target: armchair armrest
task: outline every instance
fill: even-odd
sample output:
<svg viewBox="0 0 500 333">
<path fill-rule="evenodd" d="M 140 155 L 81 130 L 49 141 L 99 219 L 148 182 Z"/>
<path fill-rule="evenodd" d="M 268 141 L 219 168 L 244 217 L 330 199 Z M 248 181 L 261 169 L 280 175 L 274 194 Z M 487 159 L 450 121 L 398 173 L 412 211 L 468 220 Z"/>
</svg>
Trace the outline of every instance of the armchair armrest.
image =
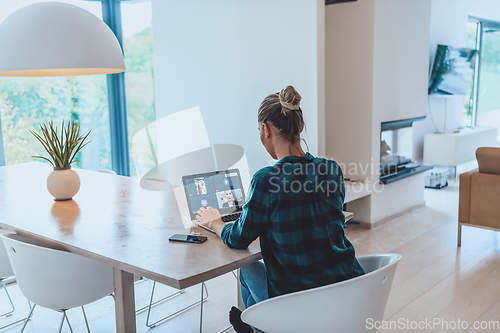
<svg viewBox="0 0 500 333">
<path fill-rule="evenodd" d="M 471 176 L 470 189 L 470 200 L 469 223 L 473 225 L 496 229 L 500 229 L 500 205 L 497 204 L 500 202 L 500 174 L 489 174 L 479 172 Z"/>
<path fill-rule="evenodd" d="M 472 178 L 474 174 L 478 174 L 477 170 L 467 172 L 460 175 L 459 192 L 459 210 L 458 214 L 460 223 L 470 223 L 471 196 L 471 186 Z"/>
</svg>

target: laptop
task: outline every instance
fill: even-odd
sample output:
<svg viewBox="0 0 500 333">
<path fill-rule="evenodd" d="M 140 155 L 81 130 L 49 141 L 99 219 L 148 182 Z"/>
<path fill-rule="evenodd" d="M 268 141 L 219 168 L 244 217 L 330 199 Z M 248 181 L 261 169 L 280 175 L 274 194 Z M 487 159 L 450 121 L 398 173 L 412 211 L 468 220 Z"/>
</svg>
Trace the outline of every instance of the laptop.
<svg viewBox="0 0 500 333">
<path fill-rule="evenodd" d="M 215 232 L 209 228 L 199 225 L 196 219 L 197 211 L 203 207 L 212 207 L 219 210 L 223 222 L 231 222 L 237 220 L 241 214 L 243 204 L 245 203 L 245 196 L 241 180 L 239 169 L 229 169 L 227 170 L 210 172 L 192 175 L 183 176 L 182 180 L 190 214 L 191 220 L 193 223 L 209 231 Z"/>
</svg>

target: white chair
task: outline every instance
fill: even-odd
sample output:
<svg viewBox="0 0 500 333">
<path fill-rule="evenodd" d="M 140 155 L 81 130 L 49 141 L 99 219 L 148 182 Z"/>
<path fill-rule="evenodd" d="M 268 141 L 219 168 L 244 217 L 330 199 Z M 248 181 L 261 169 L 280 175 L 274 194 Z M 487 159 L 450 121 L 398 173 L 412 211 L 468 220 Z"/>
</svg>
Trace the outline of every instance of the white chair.
<svg viewBox="0 0 500 333">
<path fill-rule="evenodd" d="M 7 253 L 2 246 L 0 249 L 0 287 L 4 290 L 10 304 L 10 310 L 0 315 L 0 317 L 10 316 L 15 310 L 15 307 L 8 291 L 5 284 L 5 280 L 15 275 L 11 267 Z"/>
<path fill-rule="evenodd" d="M 226 144 L 211 145 L 203 117 L 199 106 L 188 109 L 173 113 L 156 120 L 134 134 L 131 141 L 131 155 L 137 175 L 143 188 L 154 191 L 173 191 L 180 210 L 187 209 L 187 205 L 181 181 L 183 175 L 200 173 L 218 169 L 240 168 L 243 186 L 247 188 L 250 181 L 248 163 L 242 147 Z M 137 309 L 136 314 L 147 310 L 146 326 L 152 328 L 164 323 L 179 314 L 205 302 L 208 297 L 208 290 L 205 284 L 201 284 L 202 294 L 200 300 L 151 323 L 150 318 L 152 307 L 158 305 L 184 293 L 184 290 L 177 291 L 158 300 L 154 301 L 156 282 L 153 282 L 149 305 Z M 180 214 L 183 219 L 183 223 L 187 228 L 192 224 L 188 212 Z"/>
<path fill-rule="evenodd" d="M 114 170 L 106 169 L 99 169 L 95 171 L 106 174 L 117 175 L 117 174 Z"/>
<path fill-rule="evenodd" d="M 131 159 L 134 164 L 136 173 L 139 179 L 143 177 L 149 171 L 157 167 L 164 162 L 194 151 L 210 147 L 210 142 L 204 120 L 199 107 L 194 107 L 189 109 L 179 111 L 160 118 L 141 129 L 132 136 L 131 145 Z"/>
<path fill-rule="evenodd" d="M 29 319 L 32 315 L 36 305 L 55 310 L 63 313 L 59 328 L 60 333 L 65 320 L 72 332 L 71 325 L 65 311 L 77 307 L 81 307 L 85 320 L 87 331 L 90 332 L 88 321 L 83 306 L 109 295 L 114 291 L 113 276 L 111 266 L 57 248 L 51 247 L 38 241 L 17 235 L 2 235 L 3 242 L 11 263 L 19 288 L 28 299 L 35 304 L 31 308 L 30 313 L 21 330 L 23 332 Z"/>
<path fill-rule="evenodd" d="M 7 252 L 3 246 L 0 246 L 0 286 L 4 291 L 10 306 L 9 310 L 1 314 L 0 313 L 0 318 L 9 317 L 13 314 L 16 309 L 9 292 L 7 288 L 7 284 L 15 283 L 14 273 L 10 264 Z M 0 327 L 0 331 L 8 327 L 24 322 L 28 318 L 23 318 L 10 323 L 4 325 Z M 31 308 L 31 305 L 28 300 L 28 307 Z M 0 232 L 8 232 L 4 230 L 0 230 Z"/>
<path fill-rule="evenodd" d="M 147 311 L 146 322 L 146 326 L 149 328 L 153 328 L 175 317 L 181 313 L 190 309 L 206 301 L 208 297 L 208 290 L 205 284 L 202 284 L 202 288 L 205 292 L 200 301 L 196 301 L 189 305 L 168 315 L 154 321 L 151 321 L 151 311 L 153 308 L 166 302 L 177 296 L 184 294 L 185 290 L 179 290 L 155 300 L 154 297 L 155 295 L 156 281 L 153 281 L 148 304 L 144 306 L 136 308 L 136 315 L 140 314 Z M 165 179 L 149 178 L 142 177 L 141 182 L 141 186 L 150 190 L 161 191 L 165 191 L 171 188 L 171 185 Z M 137 285 L 148 280 L 143 277 L 135 275 L 134 278 L 136 286 Z M 113 170 L 99 169 L 97 172 L 108 174 L 116 174 Z"/>
<path fill-rule="evenodd" d="M 381 254 L 360 257 L 358 260 L 365 271 L 364 275 L 352 279 L 321 287 L 272 298 L 254 305 L 245 310 L 242 314 L 242 320 L 253 327 L 268 333 L 311 332 L 319 333 L 346 332 L 352 333 L 365 332 L 375 332 L 366 328 L 366 321 L 369 317 L 375 321 L 382 320 L 396 268 L 401 256 L 396 254 Z"/>
</svg>

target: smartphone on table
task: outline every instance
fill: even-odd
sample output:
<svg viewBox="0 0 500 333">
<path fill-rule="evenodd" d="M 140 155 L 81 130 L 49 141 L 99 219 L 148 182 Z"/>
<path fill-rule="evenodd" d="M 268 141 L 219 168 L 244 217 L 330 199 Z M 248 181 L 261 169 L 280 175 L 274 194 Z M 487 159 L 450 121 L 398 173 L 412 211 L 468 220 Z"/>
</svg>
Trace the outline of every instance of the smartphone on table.
<svg viewBox="0 0 500 333">
<path fill-rule="evenodd" d="M 179 234 L 175 234 L 169 238 L 169 241 L 182 242 L 198 244 L 200 244 L 206 241 L 207 237 L 206 236 L 198 235 L 191 235 Z"/>
</svg>

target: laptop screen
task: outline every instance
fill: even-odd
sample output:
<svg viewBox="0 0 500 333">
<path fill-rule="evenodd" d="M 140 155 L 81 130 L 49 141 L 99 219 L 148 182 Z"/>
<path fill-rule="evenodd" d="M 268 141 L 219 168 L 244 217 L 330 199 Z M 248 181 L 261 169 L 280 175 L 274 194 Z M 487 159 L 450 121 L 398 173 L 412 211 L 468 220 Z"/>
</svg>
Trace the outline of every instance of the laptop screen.
<svg viewBox="0 0 500 333">
<path fill-rule="evenodd" d="M 194 221 L 197 211 L 202 207 L 212 207 L 218 209 L 221 215 L 225 215 L 238 212 L 240 211 L 245 199 L 240 176 L 238 169 L 229 169 L 231 170 L 219 171 L 182 177 L 191 217 Z"/>
</svg>

